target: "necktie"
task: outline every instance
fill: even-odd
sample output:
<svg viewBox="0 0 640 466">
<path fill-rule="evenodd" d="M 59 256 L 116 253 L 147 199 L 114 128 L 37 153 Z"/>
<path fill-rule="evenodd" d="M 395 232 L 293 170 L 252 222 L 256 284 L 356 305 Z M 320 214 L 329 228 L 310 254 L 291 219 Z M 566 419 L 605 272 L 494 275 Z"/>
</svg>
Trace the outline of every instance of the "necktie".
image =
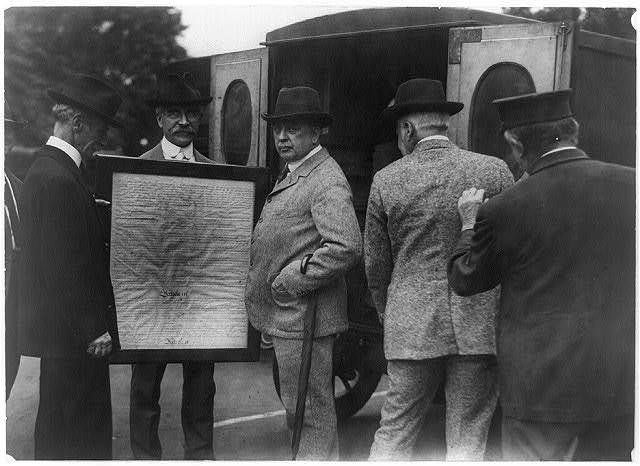
<svg viewBox="0 0 640 466">
<path fill-rule="evenodd" d="M 284 170 L 282 171 L 277 180 L 277 183 L 279 183 L 283 181 L 287 176 L 290 173 L 288 165 L 286 165 Z"/>
</svg>

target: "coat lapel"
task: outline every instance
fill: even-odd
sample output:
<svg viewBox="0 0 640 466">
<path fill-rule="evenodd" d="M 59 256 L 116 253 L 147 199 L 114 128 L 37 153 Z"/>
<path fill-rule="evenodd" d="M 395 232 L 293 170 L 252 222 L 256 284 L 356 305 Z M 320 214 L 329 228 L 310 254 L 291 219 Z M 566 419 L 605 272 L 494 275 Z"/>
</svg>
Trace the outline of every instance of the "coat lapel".
<svg viewBox="0 0 640 466">
<path fill-rule="evenodd" d="M 323 147 L 320 151 L 309 158 L 289 176 L 281 182 L 276 184 L 270 194 L 270 196 L 286 189 L 294 185 L 298 182 L 299 178 L 308 176 L 314 169 L 328 158 L 329 158 L 329 152 Z"/>
</svg>

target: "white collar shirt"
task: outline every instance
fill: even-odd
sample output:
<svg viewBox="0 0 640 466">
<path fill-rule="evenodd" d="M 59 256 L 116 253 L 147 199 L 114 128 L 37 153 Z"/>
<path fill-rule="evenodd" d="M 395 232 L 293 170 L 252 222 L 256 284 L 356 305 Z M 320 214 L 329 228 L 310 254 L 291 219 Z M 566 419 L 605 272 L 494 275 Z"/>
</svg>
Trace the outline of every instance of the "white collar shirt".
<svg viewBox="0 0 640 466">
<path fill-rule="evenodd" d="M 177 161 L 181 161 L 194 162 L 195 160 L 194 156 L 193 143 L 191 143 L 185 147 L 180 147 L 172 143 L 165 138 L 167 137 L 163 137 L 161 141 L 161 146 L 164 159 L 168 160 Z"/>
<path fill-rule="evenodd" d="M 300 166 L 308 159 L 315 154 L 322 150 L 322 146 L 318 145 L 313 149 L 304 157 L 301 159 L 297 161 L 288 163 L 289 173 L 291 173 Z"/>
<path fill-rule="evenodd" d="M 553 153 L 561 151 L 573 149 L 577 149 L 577 147 L 575 146 L 564 146 L 566 147 L 562 147 L 551 150 L 541 155 L 540 158 L 546 157 L 547 156 Z"/>
<path fill-rule="evenodd" d="M 45 144 L 56 148 L 62 151 L 68 155 L 74 162 L 79 169 L 82 160 L 81 155 L 77 149 L 67 142 L 59 138 L 51 135 Z"/>
<path fill-rule="evenodd" d="M 419 141 L 418 142 L 416 145 L 421 143 L 422 142 L 430 140 L 444 140 L 449 141 L 449 139 L 447 136 L 443 135 L 432 135 L 424 138 Z"/>
</svg>

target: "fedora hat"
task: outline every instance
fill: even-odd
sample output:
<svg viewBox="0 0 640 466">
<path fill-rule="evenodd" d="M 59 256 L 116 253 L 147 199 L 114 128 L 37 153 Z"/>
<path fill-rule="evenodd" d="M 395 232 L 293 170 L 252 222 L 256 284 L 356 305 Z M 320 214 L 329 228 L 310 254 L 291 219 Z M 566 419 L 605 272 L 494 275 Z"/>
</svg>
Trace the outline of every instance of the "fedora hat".
<svg viewBox="0 0 640 466">
<path fill-rule="evenodd" d="M 92 76 L 81 74 L 74 74 L 69 77 L 57 88 L 48 89 L 47 93 L 50 98 L 57 103 L 66 104 L 89 112 L 99 117 L 112 125 L 120 127 L 124 126 L 123 122 L 115 118 L 115 116 L 122 101 L 122 99 L 118 92 L 108 84 Z"/>
<path fill-rule="evenodd" d="M 497 106 L 500 119 L 502 122 L 502 131 L 516 127 L 529 125 L 546 122 L 556 121 L 574 116 L 570 104 L 570 100 L 572 93 L 572 89 L 566 89 L 540 93 L 532 93 L 493 100 L 493 104 Z"/>
<path fill-rule="evenodd" d="M 181 73 L 169 73 L 158 76 L 156 90 L 153 98 L 147 100 L 148 104 L 154 107 L 160 106 L 177 105 L 183 106 L 186 105 L 207 105 L 212 101 L 213 97 L 209 96 L 202 96 L 193 83 L 191 78 L 191 74 L 187 72 Z"/>
<path fill-rule="evenodd" d="M 441 112 L 453 115 L 459 112 L 464 107 L 463 103 L 446 101 L 444 90 L 441 82 L 437 80 L 418 78 L 406 81 L 399 86 L 396 92 L 395 97 L 388 107 L 384 109 L 381 116 L 385 119 L 396 119 L 403 115 L 416 112 Z"/>
<path fill-rule="evenodd" d="M 296 119 L 310 121 L 321 124 L 324 128 L 331 124 L 333 117 L 328 113 L 322 111 L 320 104 L 320 100 L 319 93 L 313 88 L 302 86 L 286 88 L 280 89 L 277 99 L 274 112 L 272 114 L 264 113 L 260 116 L 268 122 Z"/>
</svg>

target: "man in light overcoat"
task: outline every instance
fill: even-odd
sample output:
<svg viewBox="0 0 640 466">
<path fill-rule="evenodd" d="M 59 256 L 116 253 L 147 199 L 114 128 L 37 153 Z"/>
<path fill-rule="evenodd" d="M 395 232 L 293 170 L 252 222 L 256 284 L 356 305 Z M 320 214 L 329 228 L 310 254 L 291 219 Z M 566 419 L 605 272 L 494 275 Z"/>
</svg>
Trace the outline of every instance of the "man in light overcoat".
<svg viewBox="0 0 640 466">
<path fill-rule="evenodd" d="M 194 86 L 188 75 L 182 74 L 159 75 L 156 95 L 149 102 L 155 109 L 157 123 L 163 131 L 163 138 L 155 147 L 139 156 L 143 159 L 185 163 L 215 163 L 195 150 L 193 142 L 198 130 L 204 108 L 213 98 L 209 96 L 202 96 Z M 213 444 L 213 416 L 215 388 L 214 375 L 214 363 L 210 361 L 183 361 L 183 377 L 181 418 L 184 436 L 184 459 L 214 459 Z M 161 410 L 159 402 L 161 385 L 167 362 L 141 362 L 132 365 L 130 400 L 130 438 L 132 451 L 136 459 L 161 459 L 162 449 L 158 433 Z"/>
<path fill-rule="evenodd" d="M 353 205 L 350 187 L 340 167 L 319 142 L 322 129 L 330 124 L 332 117 L 321 110 L 318 92 L 308 87 L 281 88 L 274 113 L 262 115 L 272 126 L 276 149 L 287 165 L 267 199 L 253 233 L 250 266 L 245 296 L 249 319 L 255 328 L 271 337 L 279 369 L 281 395 L 290 428 L 295 414 L 301 358 L 305 314 L 310 306 L 316 306 L 315 329 L 306 403 L 307 407 L 301 432 L 298 458 L 304 460 L 338 459 L 337 422 L 334 403 L 332 353 L 335 336 L 348 328 L 345 273 L 361 259 L 361 235 Z"/>
<path fill-rule="evenodd" d="M 470 299 L 456 296 L 448 287 L 446 263 L 461 227 L 456 204 L 462 191 L 481 180 L 490 195 L 496 194 L 513 184 L 513 178 L 504 162 L 496 158 L 459 149 L 446 136 L 450 116 L 460 111 L 464 104 L 446 101 L 441 82 L 427 79 L 414 79 L 399 85 L 394 104 L 383 111 L 383 117 L 395 121 L 399 149 L 404 157 L 376 173 L 371 188 L 367 211 L 365 233 L 365 265 L 369 288 L 384 329 L 384 351 L 388 362 L 389 390 L 383 407 L 381 420 L 370 453 L 372 459 L 409 459 L 429 407 L 440 384 L 445 382 L 447 459 L 482 460 L 489 428 L 497 400 L 494 321 L 499 299 L 495 290 Z"/>
</svg>

